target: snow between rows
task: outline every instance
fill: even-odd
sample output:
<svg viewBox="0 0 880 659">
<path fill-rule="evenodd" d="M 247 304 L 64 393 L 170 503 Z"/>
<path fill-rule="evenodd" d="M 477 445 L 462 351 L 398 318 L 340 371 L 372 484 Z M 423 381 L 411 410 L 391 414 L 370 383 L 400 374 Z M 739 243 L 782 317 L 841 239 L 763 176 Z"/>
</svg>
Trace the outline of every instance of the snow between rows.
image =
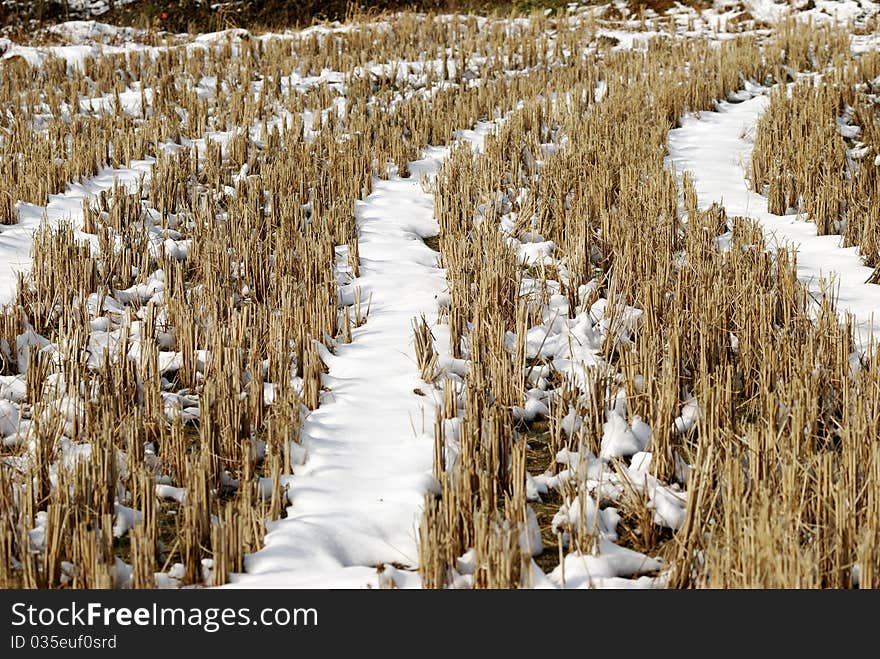
<svg viewBox="0 0 880 659">
<path fill-rule="evenodd" d="M 874 270 L 864 265 L 856 247 L 842 248 L 840 235 L 816 236 L 816 226 L 802 215 L 775 215 L 768 212 L 767 199 L 751 190 L 745 178 L 752 152 L 757 121 L 769 104 L 768 95 L 760 94 L 740 103 L 723 102 L 718 104 L 717 111 L 686 115 L 681 121 L 681 127 L 669 132 L 668 145 L 670 159 L 679 175 L 688 170 L 693 176 L 700 208 L 705 208 L 717 201 L 724 206 L 729 217 L 740 216 L 752 218 L 759 222 L 769 246 L 793 246 L 797 251 L 797 271 L 799 279 L 815 294 L 820 294 L 822 280 L 833 281 L 840 314 L 851 313 L 854 317 L 857 340 L 866 348 L 870 339 L 880 339 L 880 318 L 873 318 L 880 307 L 880 286 L 866 283 Z"/>
<path fill-rule="evenodd" d="M 373 192 L 356 207 L 360 258 L 360 277 L 355 283 L 372 302 L 366 324 L 352 331 L 352 343 L 339 345 L 336 353 L 322 355 L 329 369 L 319 407 L 304 420 L 301 436 L 307 459 L 288 479 L 289 516 L 271 525 L 262 550 L 245 557 L 246 574 L 232 576 L 232 587 L 272 588 L 311 587 L 349 588 L 388 585 L 391 579 L 397 587 L 418 587 L 421 581 L 413 570 L 418 564 L 417 532 L 425 494 L 436 480 L 432 476 L 434 403 L 430 387 L 420 378 L 414 350 L 412 320 L 423 315 L 433 325 L 448 286 L 444 271 L 437 267 L 438 254 L 422 241 L 440 231 L 433 213 L 433 196 L 422 188 L 422 175 L 432 179 L 449 153 L 449 147 L 432 147 L 425 150 L 423 159 L 410 164 L 411 177 L 374 181 Z M 458 139 L 479 145 L 493 124 L 480 124 L 475 131 L 459 131 Z M 437 349 L 444 353 L 443 334 L 438 332 Z"/>
</svg>

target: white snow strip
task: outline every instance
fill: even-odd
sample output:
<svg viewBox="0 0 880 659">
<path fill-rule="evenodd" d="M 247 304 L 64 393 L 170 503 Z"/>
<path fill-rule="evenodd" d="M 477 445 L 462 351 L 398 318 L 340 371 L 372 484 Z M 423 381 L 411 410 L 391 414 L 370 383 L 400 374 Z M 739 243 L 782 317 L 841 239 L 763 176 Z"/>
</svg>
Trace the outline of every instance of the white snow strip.
<svg viewBox="0 0 880 659">
<path fill-rule="evenodd" d="M 359 234 L 360 276 L 356 284 L 372 299 L 367 323 L 352 332 L 352 343 L 340 345 L 335 355 L 324 354 L 329 369 L 319 407 L 305 419 L 301 435 L 307 458 L 288 480 L 289 515 L 271 526 L 261 550 L 245 557 L 246 574 L 232 575 L 232 587 L 377 587 L 382 579 L 376 567 L 394 563 L 414 569 L 418 561 L 418 525 L 425 493 L 436 483 L 432 473 L 434 404 L 429 387 L 419 376 L 413 344 L 412 320 L 424 314 L 429 323 L 438 318 L 438 300 L 448 287 L 444 271 L 437 267 L 437 254 L 422 241 L 440 231 L 433 214 L 433 196 L 421 188 L 421 175 L 433 176 L 450 151 L 445 147 L 427 148 L 423 159 L 410 164 L 411 177 L 374 181 L 373 192 L 355 208 Z M 480 144 L 491 124 L 483 124 L 475 131 L 462 131 L 458 138 Z M 395 578 L 397 586 L 418 586 L 420 582 L 412 572 L 406 579 Z"/>
<path fill-rule="evenodd" d="M 692 173 L 701 209 L 717 202 L 724 204 L 729 217 L 746 216 L 759 221 L 769 245 L 789 245 L 797 249 L 797 276 L 814 293 L 821 292 L 820 281 L 833 279 L 840 315 L 850 312 L 854 317 L 857 339 L 866 347 L 872 335 L 876 341 L 880 336 L 880 286 L 866 283 L 874 271 L 864 265 L 856 247 L 842 248 L 839 235 L 816 236 L 816 226 L 802 215 L 776 215 L 769 213 L 766 198 L 750 190 L 745 177 L 753 148 L 756 122 L 770 102 L 766 95 L 759 95 L 740 103 L 719 102 L 716 112 L 704 112 L 686 115 L 681 121 L 681 127 L 670 131 L 667 142 L 670 158 L 678 174 L 688 171 Z"/>
</svg>

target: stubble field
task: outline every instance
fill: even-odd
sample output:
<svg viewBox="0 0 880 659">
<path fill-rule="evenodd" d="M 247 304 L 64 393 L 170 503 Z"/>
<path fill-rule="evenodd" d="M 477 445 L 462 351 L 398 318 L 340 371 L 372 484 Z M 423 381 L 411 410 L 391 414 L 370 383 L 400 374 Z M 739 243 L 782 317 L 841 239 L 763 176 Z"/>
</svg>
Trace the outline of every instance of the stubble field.
<svg viewBox="0 0 880 659">
<path fill-rule="evenodd" d="M 502 588 L 536 587 L 695 588 L 880 587 L 880 366 L 874 344 L 880 305 L 880 60 L 874 4 L 821 2 L 801 11 L 768 3 L 640 9 L 621 3 L 514 16 L 390 13 L 276 33 L 233 29 L 196 36 L 72 21 L 42 31 L 31 44 L 3 40 L 0 67 L 0 588 L 349 587 Z"/>
</svg>

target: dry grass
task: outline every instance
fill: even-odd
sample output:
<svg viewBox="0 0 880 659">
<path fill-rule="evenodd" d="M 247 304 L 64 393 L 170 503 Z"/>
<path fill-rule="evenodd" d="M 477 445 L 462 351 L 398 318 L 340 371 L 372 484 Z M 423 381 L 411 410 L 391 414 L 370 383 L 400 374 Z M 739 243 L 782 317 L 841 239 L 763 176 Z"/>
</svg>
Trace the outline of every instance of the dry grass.
<svg viewBox="0 0 880 659">
<path fill-rule="evenodd" d="M 34 265 L 0 322 L 3 375 L 22 384 L 14 404 L 21 418 L 18 440 L 5 442 L 0 467 L 0 587 L 152 587 L 163 584 L 223 584 L 262 543 L 266 521 L 284 516 L 301 420 L 321 403 L 322 356 L 369 319 L 369 302 L 354 286 L 359 256 L 353 202 L 369 194 L 374 177 L 402 173 L 425 145 L 449 143 L 457 129 L 506 116 L 482 153 L 457 145 L 433 185 L 441 256 L 451 295 L 442 319 L 450 327 L 452 356 L 468 360 L 467 376 L 443 371 L 428 319 L 413 319 L 418 374 L 443 391 L 435 429 L 435 472 L 441 494 L 428 496 L 420 532 L 419 572 L 426 588 L 451 585 L 461 556 L 473 549 L 472 587 L 501 588 L 530 585 L 533 554 L 548 571 L 563 551 L 595 552 L 600 531 L 584 502 L 619 510 L 618 543 L 664 561 L 663 580 L 676 587 L 851 587 L 876 585 L 879 400 L 875 357 L 856 354 L 849 325 L 839 325 L 832 299 L 813 300 L 796 279 L 794 254 L 766 249 L 759 227 L 716 206 L 700 212 L 693 183 L 663 167 L 667 131 L 685 111 L 705 110 L 748 80 L 784 82 L 802 71 L 822 71 L 822 80 L 775 93 L 758 133 L 751 179 L 779 212 L 796 207 L 827 231 L 841 231 L 876 264 L 876 175 L 850 164 L 835 119 L 848 103 L 868 145 L 880 145 L 869 81 L 878 76 L 876 55 L 852 59 L 844 31 L 784 25 L 768 39 L 653 38 L 644 51 L 619 51 L 597 41 L 592 20 L 571 23 L 535 14 L 529 22 L 446 20 L 403 13 L 387 28 L 369 23 L 344 33 L 298 35 L 284 39 L 228 38 L 200 49 L 170 46 L 151 57 L 135 53 L 87 59 L 82 72 L 51 58 L 42 68 L 7 64 L 1 76 L 0 222 L 15 224 L 23 201 L 41 205 L 68 183 L 146 157 L 156 158 L 149 180 L 105 191 L 85 209 L 82 224 L 45 226 L 34 236 Z M 609 457 L 599 477 L 555 461 L 561 451 L 600 456 L 611 413 L 650 427 L 652 490 L 623 455 Z M 605 314 L 588 322 L 596 346 L 566 361 L 531 340 L 535 329 L 584 320 L 602 299 Z M 687 500 L 681 525 L 657 522 L 657 488 Z M 553 243 L 547 259 L 525 263 L 510 242 L 538 237 Z M 556 477 L 540 506 L 528 492 L 526 474 Z M 290 85 L 288 75 L 319 76 L 324 69 L 344 72 L 343 80 Z M 556 524 L 554 511 L 578 499 L 581 517 Z M 547 548 L 520 543 L 534 520 Z M 422 74 L 416 63 L 437 58 L 438 68 Z M 374 61 L 396 63 L 365 74 L 361 68 Z"/>
<path fill-rule="evenodd" d="M 19 282 L 16 300 L 3 318 L 5 374 L 24 380 L 21 439 L 8 444 L 2 470 L 3 586 L 152 587 L 155 573 L 173 573 L 180 583 L 224 583 L 229 572 L 241 571 L 243 555 L 260 547 L 266 521 L 285 514 L 285 485 L 302 415 L 320 404 L 322 352 L 351 339 L 351 327 L 368 321 L 370 301 L 349 284 L 359 268 L 353 201 L 369 194 L 373 176 L 386 176 L 394 163 L 401 172 L 426 144 L 448 142 L 454 130 L 512 108 L 524 85 L 542 84 L 552 63 L 544 18 L 519 28 L 524 46 L 508 42 L 502 20 L 481 29 L 473 17 L 452 22 L 402 15 L 391 31 L 370 24 L 343 34 L 264 40 L 228 38 L 206 48 L 169 47 L 150 57 L 135 53 L 87 59 L 81 71 L 52 58 L 41 67 L 10 66 L 0 82 L 0 95 L 9 111 L 2 118 L 5 222 L 18 221 L 17 199 L 40 205 L 72 181 L 149 156 L 156 158 L 149 179 L 133 187 L 116 186 L 86 206 L 81 225 L 44 226 L 35 237 L 33 270 Z M 379 73 L 356 72 L 368 62 L 432 58 L 444 52 L 441 69 L 413 76 L 396 64 Z M 325 81 L 299 88 L 288 84 L 288 74 L 315 75 L 326 69 L 345 72 L 344 87 Z M 428 326 L 422 323 L 423 373 L 429 378 L 434 363 Z M 156 496 L 182 499 L 173 516 L 163 514 Z M 51 532 L 43 542 L 28 533 L 42 525 Z M 216 93 L 195 93 L 207 75 Z M 465 88 L 465 74 L 483 83 Z M 509 68 L 528 76 L 507 77 Z"/>
<path fill-rule="evenodd" d="M 856 58 L 849 55 L 848 48 L 842 48 L 832 59 L 815 62 L 818 75 L 801 80 L 792 86 L 788 94 L 781 88 L 773 94 L 770 106 L 758 125 L 751 175 L 753 189 L 767 193 L 771 212 L 779 214 L 790 212 L 805 213 L 807 219 L 815 224 L 818 235 L 842 234 L 845 246 L 858 245 L 867 266 L 877 267 L 880 262 L 880 209 L 875 202 L 880 182 L 874 160 L 880 153 L 880 133 L 878 129 L 875 81 L 880 73 L 880 59 L 875 51 Z"/>
<path fill-rule="evenodd" d="M 451 281 L 449 319 L 454 344 L 471 362 L 462 401 L 457 464 L 436 464 L 443 495 L 429 499 L 422 532 L 425 585 L 442 586 L 454 578 L 455 558 L 493 533 L 503 552 L 517 552 L 502 542 L 509 527 L 524 529 L 526 511 L 515 475 L 522 447 L 509 406 L 522 404 L 533 365 L 524 369 L 524 330 L 547 321 L 547 289 L 567 297 L 570 319 L 584 302 L 578 292 L 587 284 L 608 300 L 610 330 L 581 382 L 554 378 L 557 362 L 547 362 L 551 419 L 575 409 L 583 425 L 568 438 L 559 433 L 562 448 L 599 455 L 608 413 L 623 401 L 627 421 L 644 420 L 651 427 L 651 476 L 687 491 L 685 521 L 673 530 L 658 528 L 649 486 L 640 487 L 624 463 L 606 479 L 582 476 L 564 481 L 560 493 L 568 503 L 593 497 L 598 507 L 614 504 L 621 509 L 620 542 L 667 563 L 666 582 L 675 587 L 848 587 L 856 583 L 856 566 L 872 560 L 878 525 L 868 493 L 875 490 L 875 455 L 874 358 L 855 353 L 850 326 L 839 326 L 832 299 L 823 299 L 817 306 L 797 280 L 792 253 L 767 251 L 760 230 L 746 219 L 728 218 L 718 206 L 701 213 L 689 177 L 681 182 L 685 218 L 679 217 L 677 183 L 662 165 L 667 128 L 683 110 L 711 108 L 713 100 L 738 87 L 740 78 L 786 77 L 780 65 L 804 52 L 828 54 L 812 64 L 823 67 L 849 51 L 840 34 L 822 29 L 804 34 L 785 26 L 760 52 L 751 40 L 728 42 L 710 55 L 703 42 L 655 43 L 647 55 L 624 54 L 596 63 L 609 89 L 601 105 L 589 103 L 595 80 L 569 80 L 565 102 L 549 87 L 512 118 L 479 158 L 462 150 L 442 173 L 437 209 L 443 230 L 441 245 Z M 510 235 L 526 228 L 554 241 L 564 274 L 551 281 L 533 268 L 523 270 L 499 234 L 499 219 L 512 211 L 517 223 Z M 829 168 L 835 162 L 821 134 L 792 131 L 790 153 L 810 143 L 812 162 L 823 157 Z M 598 533 L 585 518 L 565 530 L 570 550 L 592 553 Z M 568 139 L 563 148 L 544 161 L 537 176 L 523 163 L 558 131 Z M 477 551 L 473 586 L 498 585 L 498 562 Z M 525 586 L 529 552 L 520 550 L 520 571 L 504 569 L 505 586 Z M 536 277 L 538 297 L 521 295 L 523 278 Z M 700 412 L 691 426 L 679 416 L 689 403 Z M 861 568 L 859 584 L 875 587 L 877 577 Z M 507 521 L 487 527 L 482 521 L 487 514 Z M 503 345 L 504 332 L 516 333 L 515 346 Z"/>
</svg>

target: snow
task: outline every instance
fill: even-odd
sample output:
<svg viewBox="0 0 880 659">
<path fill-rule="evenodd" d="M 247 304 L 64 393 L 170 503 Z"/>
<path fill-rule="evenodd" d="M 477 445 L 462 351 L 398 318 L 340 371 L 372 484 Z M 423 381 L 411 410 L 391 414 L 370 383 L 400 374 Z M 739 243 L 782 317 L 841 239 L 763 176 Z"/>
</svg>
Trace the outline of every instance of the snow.
<svg viewBox="0 0 880 659">
<path fill-rule="evenodd" d="M 578 495 L 573 498 L 570 503 L 562 505 L 551 522 L 553 533 L 562 533 L 564 529 L 576 530 L 580 529 L 612 542 L 618 538 L 616 528 L 619 521 L 619 516 L 615 508 L 611 507 L 600 509 L 597 502 L 591 497 Z"/>
<path fill-rule="evenodd" d="M 81 13 L 85 15 L 98 15 L 110 10 L 110 3 L 106 0 L 68 0 L 68 9 L 72 12 Z M 115 0 L 115 5 L 119 6 L 131 3 L 135 0 Z"/>
<path fill-rule="evenodd" d="M 632 427 L 627 422 L 624 416 L 615 410 L 610 410 L 607 415 L 607 420 L 603 427 L 603 435 L 601 443 L 600 457 L 605 459 L 624 456 L 629 456 L 645 449 L 651 435 L 650 427 L 637 416 L 633 418 Z"/>
<path fill-rule="evenodd" d="M 320 406 L 304 420 L 301 436 L 307 459 L 287 481 L 290 504 L 287 517 L 275 523 L 265 538 L 265 548 L 246 557 L 246 574 L 232 576 L 232 587 L 379 587 L 381 575 L 375 567 L 397 564 L 413 568 L 417 567 L 417 531 L 425 493 L 433 488 L 433 423 L 435 404 L 433 398 L 415 393 L 432 389 L 419 376 L 413 344 L 411 319 L 438 317 L 438 301 L 447 286 L 444 272 L 437 267 L 438 255 L 422 241 L 440 231 L 433 214 L 433 197 L 422 189 L 421 176 L 432 177 L 449 153 L 449 148 L 427 148 L 423 159 L 409 164 L 411 177 L 392 176 L 387 180 L 375 179 L 372 193 L 355 208 L 359 235 L 360 277 L 354 282 L 370 300 L 370 311 L 366 324 L 352 331 L 352 343 L 338 346 L 336 354 L 324 355 L 330 373 L 322 381 L 327 390 L 321 397 Z M 461 131 L 461 138 L 479 142 L 491 126 L 483 123 L 474 131 Z M 403 582 L 418 585 L 418 579 L 411 578 Z"/>
<path fill-rule="evenodd" d="M 677 489 L 677 486 L 665 486 L 655 477 L 650 474 L 650 464 L 653 455 L 649 452 L 641 452 L 634 455 L 626 474 L 630 482 L 637 490 L 646 494 L 649 500 L 649 508 L 654 510 L 654 523 L 663 526 L 676 530 L 684 524 L 686 513 L 687 498 L 685 493 Z"/>
<path fill-rule="evenodd" d="M 682 118 L 680 128 L 670 131 L 668 138 L 669 159 L 678 174 L 690 171 L 693 175 L 700 208 L 706 208 L 714 202 L 723 203 L 729 217 L 740 216 L 752 218 L 760 223 L 769 246 L 790 246 L 797 249 L 797 271 L 799 279 L 816 295 L 822 292 L 822 281 L 832 279 L 840 315 L 850 312 L 854 317 L 857 338 L 865 348 L 871 339 L 880 339 L 880 319 L 873 318 L 880 307 L 880 286 L 867 283 L 874 270 L 864 265 L 856 247 L 842 248 L 839 235 L 816 236 L 816 226 L 801 215 L 775 215 L 768 212 L 767 199 L 750 189 L 745 178 L 753 147 L 756 122 L 769 104 L 768 94 L 764 91 L 741 103 L 722 102 L 717 104 L 717 111 L 689 114 Z"/>
<path fill-rule="evenodd" d="M 46 27 L 46 32 L 74 45 L 79 45 L 97 42 L 108 43 L 124 41 L 130 41 L 148 34 L 146 30 L 129 27 L 122 27 L 111 25 L 93 20 L 73 20 Z"/>
<path fill-rule="evenodd" d="M 604 587 L 625 588 L 648 588 L 660 586 L 657 578 L 643 577 L 637 580 L 623 579 L 619 577 L 653 572 L 663 568 L 663 563 L 658 559 L 649 557 L 639 552 L 619 546 L 608 540 L 600 539 L 592 553 L 573 552 L 568 554 L 561 565 L 556 567 L 549 576 L 550 581 L 558 587 L 567 588 L 600 588 Z"/>
<path fill-rule="evenodd" d="M 766 23 L 774 24 L 790 16 L 796 16 L 801 20 L 811 20 L 817 23 L 830 22 L 836 22 L 840 23 L 855 22 L 877 14 L 880 9 L 880 5 L 870 0 L 815 0 L 811 2 L 807 0 L 784 1 L 776 0 L 743 0 L 742 4 L 756 20 Z"/>
<path fill-rule="evenodd" d="M 15 434 L 18 429 L 20 417 L 18 407 L 12 402 L 5 400 L 0 400 L 0 436 L 5 437 Z"/>
</svg>

